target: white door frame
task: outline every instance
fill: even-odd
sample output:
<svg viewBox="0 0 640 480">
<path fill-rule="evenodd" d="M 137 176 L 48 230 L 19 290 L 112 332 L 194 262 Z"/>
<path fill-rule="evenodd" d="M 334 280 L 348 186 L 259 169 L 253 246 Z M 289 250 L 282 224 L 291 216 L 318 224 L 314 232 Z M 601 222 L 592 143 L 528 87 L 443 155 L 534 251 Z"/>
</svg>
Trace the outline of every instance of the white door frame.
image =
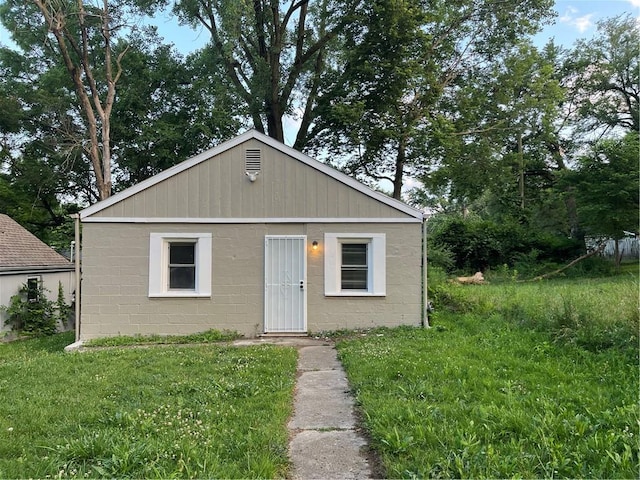
<svg viewBox="0 0 640 480">
<path fill-rule="evenodd" d="M 265 235 L 265 259 L 264 284 L 265 288 L 264 303 L 264 333 L 307 333 L 307 239 L 306 235 Z M 276 258 L 272 258 L 272 248 L 277 241 L 280 245 Z"/>
</svg>

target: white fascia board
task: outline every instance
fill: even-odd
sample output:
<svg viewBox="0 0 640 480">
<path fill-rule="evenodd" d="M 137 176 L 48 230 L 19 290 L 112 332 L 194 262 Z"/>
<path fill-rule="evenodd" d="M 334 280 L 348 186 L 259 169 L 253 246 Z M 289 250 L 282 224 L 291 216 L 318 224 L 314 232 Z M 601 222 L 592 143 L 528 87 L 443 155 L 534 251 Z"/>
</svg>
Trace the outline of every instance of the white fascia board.
<svg viewBox="0 0 640 480">
<path fill-rule="evenodd" d="M 84 219 L 84 223 L 128 223 L 151 224 L 279 224 L 286 223 L 291 224 L 310 223 L 331 223 L 335 224 L 346 223 L 382 223 L 386 224 L 401 223 L 421 223 L 423 219 L 412 217 L 388 217 L 382 218 L 352 217 L 320 218 L 227 218 L 218 217 L 216 218 L 174 217 L 89 217 Z"/>
<path fill-rule="evenodd" d="M 281 152 L 298 160 L 311 167 L 368 196 L 421 221 L 425 218 L 423 212 L 408 205 L 372 189 L 343 173 L 288 146 L 270 137 L 255 130 L 248 130 L 242 134 L 180 163 L 164 171 L 87 208 L 79 212 L 81 220 L 90 216 L 173 176 L 198 164 L 210 158 L 220 154 L 249 140 L 255 139 Z"/>
</svg>

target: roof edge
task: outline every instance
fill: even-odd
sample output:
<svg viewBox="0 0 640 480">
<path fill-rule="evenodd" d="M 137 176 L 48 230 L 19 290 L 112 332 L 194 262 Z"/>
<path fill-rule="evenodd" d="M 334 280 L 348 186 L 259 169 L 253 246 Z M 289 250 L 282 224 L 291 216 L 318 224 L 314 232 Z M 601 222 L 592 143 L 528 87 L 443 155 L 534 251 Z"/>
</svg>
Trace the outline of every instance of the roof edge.
<svg viewBox="0 0 640 480">
<path fill-rule="evenodd" d="M 69 263 L 69 265 L 44 266 L 40 265 L 28 266 L 4 267 L 0 267 L 0 276 L 6 275 L 21 274 L 53 273 L 62 272 L 72 271 L 76 268 L 73 263 Z"/>
</svg>

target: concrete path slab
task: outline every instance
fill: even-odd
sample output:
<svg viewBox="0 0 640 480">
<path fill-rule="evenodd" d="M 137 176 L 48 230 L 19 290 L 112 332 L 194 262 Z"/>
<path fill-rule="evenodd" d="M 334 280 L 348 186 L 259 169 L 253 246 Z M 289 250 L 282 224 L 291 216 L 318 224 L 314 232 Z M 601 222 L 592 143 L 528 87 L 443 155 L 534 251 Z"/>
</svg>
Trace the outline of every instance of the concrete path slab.
<svg viewBox="0 0 640 480">
<path fill-rule="evenodd" d="M 292 478 L 297 479 L 366 479 L 371 478 L 370 466 L 361 452 L 368 447 L 364 439 L 352 430 L 342 431 L 323 431 L 305 430 L 296 435 L 290 443 L 290 456 L 293 461 Z"/>
<path fill-rule="evenodd" d="M 367 458 L 367 442 L 356 430 L 356 419 L 354 413 L 354 404 L 345 373 L 337 357 L 335 347 L 326 345 L 316 345 L 299 347 L 298 370 L 299 374 L 294 402 L 294 413 L 288 425 L 291 432 L 289 455 L 292 466 L 292 479 L 372 479 L 372 470 Z"/>
<path fill-rule="evenodd" d="M 336 370 L 322 371 L 304 372 L 299 376 L 296 387 L 297 389 L 293 416 L 289 423 L 289 429 L 293 430 L 298 429 L 316 430 L 325 429 L 353 429 L 355 425 L 355 418 L 353 414 L 353 402 L 348 389 L 348 384 L 344 372 Z"/>
</svg>

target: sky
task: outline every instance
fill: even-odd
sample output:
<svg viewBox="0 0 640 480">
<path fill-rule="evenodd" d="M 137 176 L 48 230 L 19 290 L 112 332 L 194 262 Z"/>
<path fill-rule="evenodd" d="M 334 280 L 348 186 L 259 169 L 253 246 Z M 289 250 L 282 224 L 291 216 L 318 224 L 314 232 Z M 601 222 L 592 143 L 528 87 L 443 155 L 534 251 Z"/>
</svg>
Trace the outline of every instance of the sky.
<svg viewBox="0 0 640 480">
<path fill-rule="evenodd" d="M 597 21 L 630 12 L 640 19 L 640 0 L 556 0 L 554 9 L 557 13 L 554 23 L 545 27 L 534 39 L 539 46 L 544 46 L 552 37 L 556 44 L 570 47 L 579 39 L 588 39 L 594 36 L 597 30 Z M 180 53 L 187 53 L 205 45 L 209 37 L 207 31 L 203 28 L 195 31 L 187 27 L 176 26 L 176 21 L 170 13 L 164 13 L 157 16 L 154 22 L 158 27 L 160 35 L 173 42 Z"/>
<path fill-rule="evenodd" d="M 640 0 L 555 0 L 555 9 L 557 16 L 553 25 L 546 26 L 535 38 L 536 43 L 543 45 L 553 38 L 555 44 L 570 47 L 579 39 L 590 39 L 597 33 L 597 21 L 627 13 L 631 13 L 640 19 Z"/>
<path fill-rule="evenodd" d="M 540 46 L 546 44 L 549 39 L 553 38 L 555 43 L 569 48 L 580 38 L 592 38 L 596 32 L 596 23 L 600 20 L 626 13 L 631 13 L 640 19 L 640 0 L 555 0 L 555 8 L 557 15 L 554 24 L 546 26 L 533 40 Z M 157 25 L 160 35 L 174 44 L 179 53 L 186 54 L 202 47 L 207 43 L 209 36 L 207 31 L 203 28 L 194 30 L 186 26 L 179 26 L 176 18 L 169 12 L 162 12 L 149 22 Z M 0 26 L 0 45 L 12 46 L 9 33 Z"/>
</svg>

